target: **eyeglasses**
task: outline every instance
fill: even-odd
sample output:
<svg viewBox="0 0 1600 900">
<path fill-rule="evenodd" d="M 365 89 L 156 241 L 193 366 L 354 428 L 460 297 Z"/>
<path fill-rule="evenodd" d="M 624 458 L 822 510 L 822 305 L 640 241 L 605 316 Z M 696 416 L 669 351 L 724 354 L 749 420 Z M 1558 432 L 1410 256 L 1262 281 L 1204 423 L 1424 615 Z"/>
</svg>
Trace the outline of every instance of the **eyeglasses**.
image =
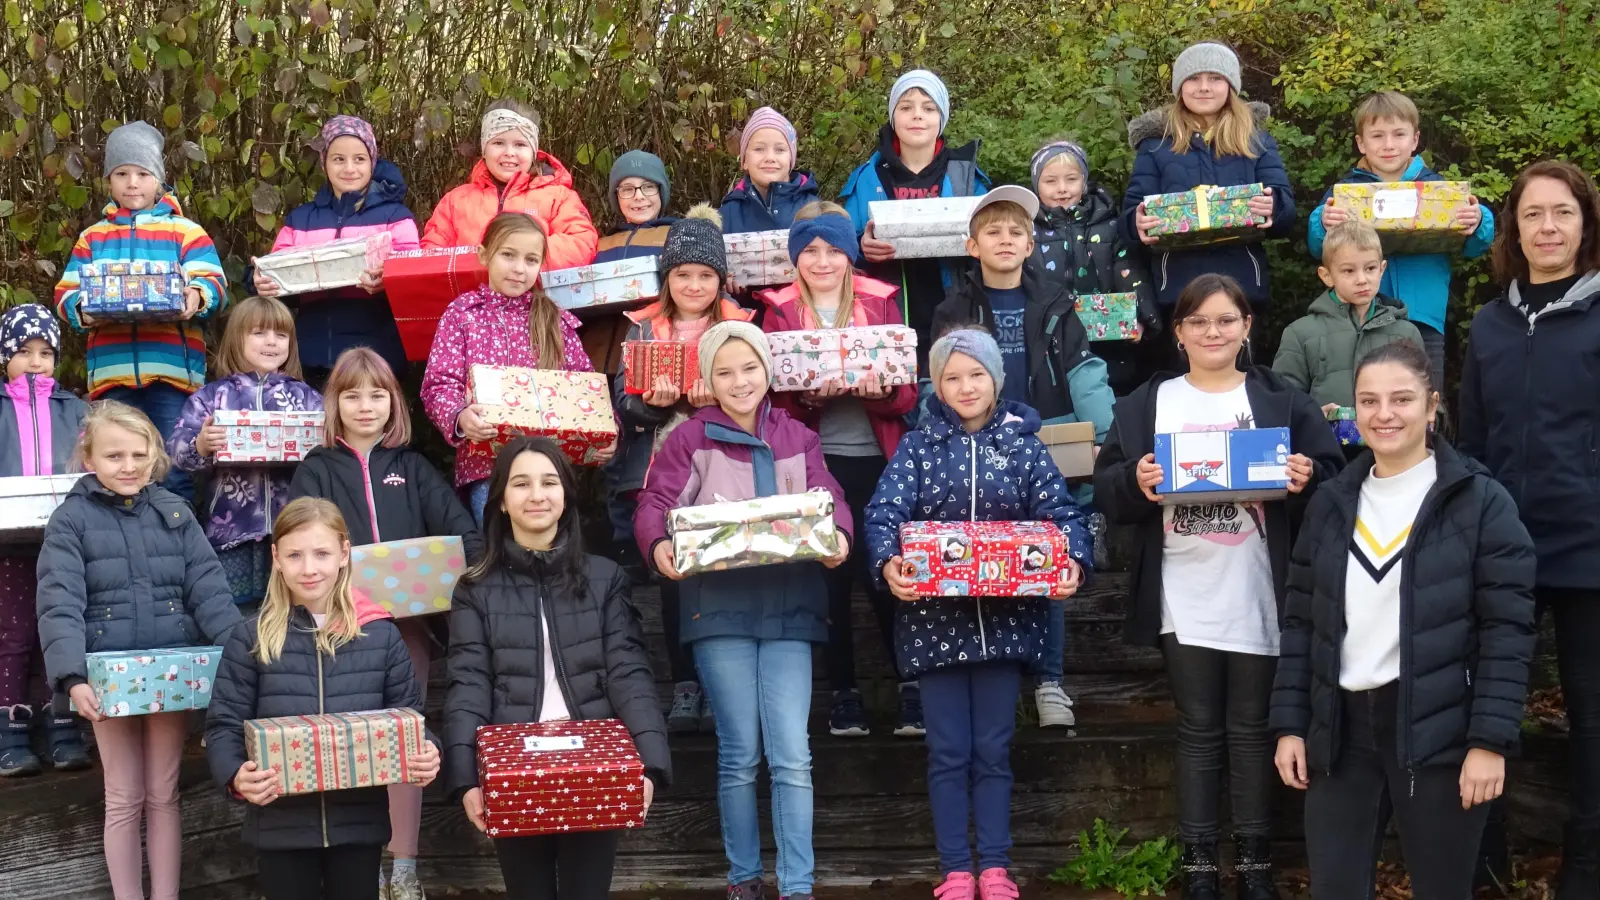
<svg viewBox="0 0 1600 900">
<path fill-rule="evenodd" d="M 1182 324 L 1185 328 L 1198 333 L 1208 332 L 1214 324 L 1220 333 L 1230 333 L 1238 329 L 1244 320 L 1242 316 L 1235 314 L 1226 314 L 1215 318 L 1196 315 L 1186 317 L 1182 320 Z"/>
<path fill-rule="evenodd" d="M 651 181 L 638 186 L 632 186 L 624 185 L 619 187 L 617 191 L 619 198 L 623 200 L 630 200 L 637 196 L 654 197 L 660 193 L 660 187 Z"/>
</svg>

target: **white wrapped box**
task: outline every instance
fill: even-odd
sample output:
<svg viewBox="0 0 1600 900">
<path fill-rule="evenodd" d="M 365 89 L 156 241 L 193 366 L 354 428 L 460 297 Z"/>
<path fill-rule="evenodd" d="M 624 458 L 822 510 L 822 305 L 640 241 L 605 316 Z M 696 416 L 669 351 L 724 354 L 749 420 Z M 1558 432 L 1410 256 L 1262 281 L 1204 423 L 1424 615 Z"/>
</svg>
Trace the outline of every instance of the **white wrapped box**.
<svg viewBox="0 0 1600 900">
<path fill-rule="evenodd" d="M 216 451 L 215 463 L 219 465 L 263 465 L 296 463 L 303 460 L 312 448 L 321 445 L 324 434 L 325 414 L 321 411 L 216 410 L 213 414 L 213 424 L 221 426 L 226 430 L 224 445 Z"/>
<path fill-rule="evenodd" d="M 771 230 L 730 234 L 724 236 L 729 272 L 736 287 L 743 288 L 794 283 L 797 275 L 788 253 L 788 230 Z"/>
<path fill-rule="evenodd" d="M 41 540 L 44 528 L 53 513 L 80 478 L 81 474 L 41 476 L 17 476 L 0 478 L 0 544 Z"/>
<path fill-rule="evenodd" d="M 885 239 L 894 249 L 894 259 L 962 257 L 968 256 L 966 248 L 966 238 L 964 234 L 952 235 L 901 237 Z"/>
<path fill-rule="evenodd" d="M 382 270 L 384 261 L 392 254 L 392 236 L 388 231 L 382 231 L 363 237 L 338 240 L 309 247 L 288 249 L 257 258 L 255 262 L 257 272 L 276 283 L 282 296 L 358 285 L 364 272 Z"/>
<path fill-rule="evenodd" d="M 654 255 L 541 272 L 541 284 L 546 294 L 560 307 L 570 310 L 606 308 L 626 308 L 657 297 L 660 291 L 659 257 Z"/>
<path fill-rule="evenodd" d="M 979 201 L 980 197 L 953 197 L 907 200 L 871 201 L 869 205 L 875 236 L 879 239 L 937 237 L 965 237 L 971 217 Z M 925 253 L 926 256 L 953 254 Z"/>
</svg>

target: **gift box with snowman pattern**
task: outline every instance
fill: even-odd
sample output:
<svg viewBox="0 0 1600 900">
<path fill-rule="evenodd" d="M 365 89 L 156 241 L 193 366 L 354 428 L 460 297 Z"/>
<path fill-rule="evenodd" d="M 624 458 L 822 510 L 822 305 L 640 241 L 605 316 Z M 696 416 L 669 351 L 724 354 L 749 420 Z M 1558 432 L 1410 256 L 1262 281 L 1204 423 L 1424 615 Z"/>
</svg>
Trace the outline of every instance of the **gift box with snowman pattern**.
<svg viewBox="0 0 1600 900">
<path fill-rule="evenodd" d="M 123 717 L 173 711 L 208 708 L 213 684 L 223 651 L 219 645 L 181 648 L 163 648 L 135 651 L 105 651 L 86 654 L 87 680 L 94 692 L 102 714 L 108 717 Z"/>
</svg>

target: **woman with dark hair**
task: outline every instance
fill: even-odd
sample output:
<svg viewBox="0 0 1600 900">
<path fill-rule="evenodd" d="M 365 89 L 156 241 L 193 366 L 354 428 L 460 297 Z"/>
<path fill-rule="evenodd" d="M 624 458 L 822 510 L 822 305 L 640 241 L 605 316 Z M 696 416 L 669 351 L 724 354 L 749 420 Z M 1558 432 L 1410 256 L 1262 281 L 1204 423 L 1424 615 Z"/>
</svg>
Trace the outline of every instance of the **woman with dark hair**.
<svg viewBox="0 0 1600 900">
<path fill-rule="evenodd" d="M 656 789 L 670 780 L 670 760 L 664 719 L 656 695 L 638 614 L 630 602 L 630 580 L 614 562 L 583 552 L 574 471 L 557 444 L 546 437 L 513 439 L 497 456 L 491 476 L 485 517 L 486 555 L 468 574 L 455 593 L 450 623 L 449 690 L 446 703 L 444 767 L 447 788 L 479 831 L 485 830 L 483 793 L 478 781 L 476 730 L 483 725 L 585 719 L 620 719 L 629 730 L 645 766 L 644 795 L 647 811 Z M 621 832 L 610 830 L 494 840 L 509 897 L 523 899 L 554 896 L 559 900 L 602 900 L 607 896 Z"/>
<path fill-rule="evenodd" d="M 1110 523 L 1139 526 L 1132 573 L 1133 608 L 1127 626 L 1129 640 L 1163 649 L 1178 714 L 1178 773 L 1185 898 L 1208 900 L 1220 897 L 1217 850 L 1223 769 L 1228 768 L 1240 900 L 1276 900 L 1270 854 L 1272 751 L 1268 712 L 1279 647 L 1279 615 L 1284 597 L 1291 531 L 1314 487 L 1343 468 L 1344 456 L 1315 401 L 1267 368 L 1243 363 L 1252 323 L 1251 307 L 1237 281 L 1225 275 L 1204 274 L 1191 281 L 1177 299 L 1172 320 L 1178 355 L 1187 362 L 1187 373 L 1161 372 L 1117 404 L 1111 428 L 1095 464 L 1095 501 Z M 1165 477 L 1153 454 L 1156 433 L 1289 427 L 1289 498 L 1279 501 L 1166 506 L 1154 491 Z"/>
<path fill-rule="evenodd" d="M 1600 898 L 1600 657 L 1591 648 L 1600 637 L 1600 487 L 1600 307 L 1600 194 L 1583 170 L 1560 160 L 1534 163 L 1517 177 L 1507 198 L 1493 254 L 1495 273 L 1505 292 L 1480 310 L 1471 327 L 1461 381 L 1459 445 L 1463 452 L 1485 464 L 1510 493 L 1533 540 L 1538 558 L 1535 598 L 1539 608 L 1553 610 L 1561 685 L 1571 728 L 1572 798 L 1560 879 L 1560 898 Z"/>
</svg>

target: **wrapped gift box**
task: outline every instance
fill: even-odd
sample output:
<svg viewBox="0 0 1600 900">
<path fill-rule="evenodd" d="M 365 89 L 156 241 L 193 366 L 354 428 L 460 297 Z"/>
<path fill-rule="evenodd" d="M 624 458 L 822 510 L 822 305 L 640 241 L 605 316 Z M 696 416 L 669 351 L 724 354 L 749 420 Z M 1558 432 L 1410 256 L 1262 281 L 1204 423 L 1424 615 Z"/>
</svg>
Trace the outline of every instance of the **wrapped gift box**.
<svg viewBox="0 0 1600 900">
<path fill-rule="evenodd" d="M 1076 422 L 1041 426 L 1038 432 L 1039 439 L 1044 443 L 1062 475 L 1068 478 L 1079 478 L 1093 476 L 1095 429 L 1092 422 Z"/>
<path fill-rule="evenodd" d="M 1154 461 L 1163 468 L 1165 479 L 1153 492 L 1162 496 L 1164 504 L 1177 505 L 1281 499 L 1287 495 L 1288 479 L 1286 463 L 1291 452 L 1289 430 L 1282 427 L 1156 434 L 1154 438 Z"/>
<path fill-rule="evenodd" d="M 95 693 L 101 712 L 108 717 L 123 717 L 174 711 L 208 708 L 213 684 L 223 651 L 220 645 L 182 648 L 163 648 L 140 651 L 111 651 L 86 654 L 87 681 Z"/>
<path fill-rule="evenodd" d="M 917 383 L 917 342 L 915 330 L 904 326 L 892 325 L 775 332 L 766 335 L 773 358 L 774 376 L 773 391 L 796 391 L 816 389 L 830 382 L 839 382 L 849 389 L 874 382 L 887 386 Z"/>
<path fill-rule="evenodd" d="M 412 773 L 412 761 L 420 754 L 427 739 L 423 716 L 411 709 L 385 710 L 255 719 L 244 721 L 247 757 L 261 768 L 277 767 L 280 773 L 280 787 L 283 795 L 290 795 L 403 783 L 416 783 L 420 780 Z"/>
<path fill-rule="evenodd" d="M 621 721 L 613 719 L 486 725 L 476 730 L 480 787 L 483 791 L 487 834 L 493 838 L 643 827 L 645 817 L 643 790 L 644 769 L 631 736 Z"/>
<path fill-rule="evenodd" d="M 322 411 L 217 410 L 212 414 L 213 423 L 226 429 L 225 443 L 214 456 L 217 465 L 258 465 L 296 463 L 304 459 L 311 449 L 323 443 L 325 415 Z"/>
<path fill-rule="evenodd" d="M 841 545 L 833 517 L 834 497 L 825 490 L 814 490 L 796 494 L 777 495 L 739 501 L 730 501 L 672 509 L 668 517 L 668 529 L 672 536 L 675 568 L 685 574 L 827 558 L 837 554 Z"/>
<path fill-rule="evenodd" d="M 1091 341 L 1135 340 L 1142 336 L 1143 330 L 1138 318 L 1138 298 L 1136 293 L 1079 294 L 1075 299 L 1075 310 Z"/>
<path fill-rule="evenodd" d="M 1248 204 L 1250 198 L 1264 195 L 1265 187 L 1259 183 L 1234 186 L 1201 186 L 1189 191 L 1148 196 L 1143 200 L 1146 213 L 1162 221 L 1148 232 L 1156 239 L 1156 247 L 1175 248 L 1233 242 L 1261 240 L 1263 232 L 1258 226 L 1265 220 L 1250 211 Z"/>
<path fill-rule="evenodd" d="M 81 301 L 80 312 L 102 321 L 172 320 L 180 317 L 185 307 L 184 293 L 187 281 L 179 265 L 172 261 L 135 261 L 87 263 L 79 267 Z"/>
<path fill-rule="evenodd" d="M 1368 221 L 1378 231 L 1384 250 L 1389 253 L 1448 253 L 1460 250 L 1468 236 L 1454 226 L 1457 208 L 1469 203 L 1472 192 L 1470 182 L 1433 182 L 1400 182 L 1335 184 L 1329 203 Z"/>
<path fill-rule="evenodd" d="M 292 248 L 256 258 L 255 271 L 276 283 L 282 296 L 359 285 L 364 272 L 381 270 L 392 249 L 392 236 L 387 230 L 362 237 L 337 240 L 315 246 Z"/>
<path fill-rule="evenodd" d="M 1339 407 L 1328 412 L 1326 416 L 1334 435 L 1339 441 L 1342 446 L 1363 446 L 1364 444 L 1355 421 L 1355 410 L 1351 407 Z"/>
<path fill-rule="evenodd" d="M 1065 537 L 1057 526 L 1048 522 L 937 522 L 914 521 L 900 525 L 902 569 L 921 596 L 981 596 L 1026 597 L 1048 596 L 1070 569 Z"/>
<path fill-rule="evenodd" d="M 540 276 L 543 290 L 558 305 L 565 309 L 590 311 L 628 308 L 658 297 L 661 285 L 657 256 L 632 258 L 572 268 L 542 271 Z"/>
<path fill-rule="evenodd" d="M 478 256 L 479 248 L 474 245 L 448 248 L 434 248 L 392 253 L 383 265 L 385 288 L 408 361 L 427 361 L 440 317 L 450 302 L 466 292 L 487 283 L 487 272 Z"/>
<path fill-rule="evenodd" d="M 30 542 L 42 539 L 43 531 L 51 516 L 80 478 L 81 474 L 40 476 L 14 476 L 0 478 L 0 543 Z"/>
<path fill-rule="evenodd" d="M 767 231 L 726 234 L 724 238 L 729 274 L 738 288 L 744 288 L 792 283 L 796 278 L 796 272 L 788 254 L 788 230 L 771 230 Z"/>
<path fill-rule="evenodd" d="M 642 394 L 652 389 L 657 377 L 665 374 L 680 392 L 686 392 L 699 377 L 697 346 L 685 342 L 663 340 L 659 341 L 625 341 L 623 360 L 625 393 Z"/>
<path fill-rule="evenodd" d="M 894 259 L 939 258 L 959 258 L 968 256 L 965 235 L 943 235 L 937 236 L 889 238 L 884 240 L 894 248 Z"/>
<path fill-rule="evenodd" d="M 875 237 L 881 240 L 902 238 L 959 237 L 964 243 L 970 221 L 980 197 L 950 197 L 907 200 L 891 200 L 871 201 L 868 206 Z"/>
<path fill-rule="evenodd" d="M 571 460 L 580 465 L 591 464 L 599 451 L 615 443 L 618 434 L 606 376 L 596 373 L 475 365 L 469 371 L 473 402 L 485 405 L 485 423 L 496 427 L 500 433 L 494 441 L 466 445 L 467 453 L 492 455 L 515 436 L 524 434 L 549 436 L 557 441 Z"/>
<path fill-rule="evenodd" d="M 462 540 L 459 536 L 441 536 L 392 541 L 351 547 L 350 583 L 353 591 L 360 593 L 397 619 L 446 612 L 450 609 L 453 590 L 467 569 Z"/>
</svg>

